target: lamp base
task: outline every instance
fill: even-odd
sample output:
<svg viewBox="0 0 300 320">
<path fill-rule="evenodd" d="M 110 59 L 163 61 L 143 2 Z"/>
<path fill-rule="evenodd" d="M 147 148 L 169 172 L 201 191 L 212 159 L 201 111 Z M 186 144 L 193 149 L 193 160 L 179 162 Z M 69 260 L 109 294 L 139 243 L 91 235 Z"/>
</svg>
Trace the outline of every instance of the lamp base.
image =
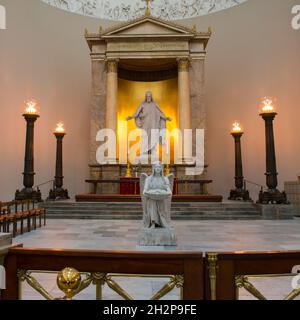
<svg viewBox="0 0 300 320">
<path fill-rule="evenodd" d="M 51 189 L 48 196 L 47 200 L 66 200 L 70 199 L 68 194 L 68 190 L 67 189 L 59 188 L 54 188 L 53 190 Z"/>
<path fill-rule="evenodd" d="M 250 199 L 249 191 L 241 188 L 242 189 L 237 189 L 239 188 L 230 191 L 230 195 L 228 199 L 228 200 L 239 201 L 252 201 L 251 197 Z"/>
<path fill-rule="evenodd" d="M 44 201 L 42 199 L 40 190 L 35 190 L 32 188 L 25 188 L 21 190 L 22 191 L 16 190 L 15 196 L 15 200 L 19 201 L 20 200 L 32 200 L 36 202 L 40 202 Z"/>
<path fill-rule="evenodd" d="M 287 200 L 287 196 L 285 192 L 281 192 L 277 189 L 269 189 L 266 191 L 260 191 L 259 196 L 257 203 L 264 204 L 289 204 L 291 203 Z"/>
</svg>

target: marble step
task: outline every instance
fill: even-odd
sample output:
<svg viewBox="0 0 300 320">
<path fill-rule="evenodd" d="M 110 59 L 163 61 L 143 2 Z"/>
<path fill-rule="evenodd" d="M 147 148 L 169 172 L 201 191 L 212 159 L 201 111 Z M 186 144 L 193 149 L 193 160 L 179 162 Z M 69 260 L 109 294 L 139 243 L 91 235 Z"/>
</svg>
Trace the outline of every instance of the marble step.
<svg viewBox="0 0 300 320">
<path fill-rule="evenodd" d="M 69 203 L 71 204 L 65 203 L 54 202 L 52 203 L 43 203 L 40 205 L 46 208 L 57 207 L 92 207 L 99 208 L 116 207 L 120 208 L 127 207 L 140 207 L 141 203 L 101 203 Z M 194 203 L 186 204 L 188 203 L 179 203 L 173 202 L 171 207 L 178 208 L 208 208 L 212 207 L 225 208 L 241 208 L 239 207 L 247 208 L 251 208 L 255 207 L 254 204 L 242 203 L 238 204 L 224 203 L 225 204 L 219 203 L 204 203 L 200 204 Z"/>
<path fill-rule="evenodd" d="M 44 206 L 49 211 L 59 210 L 70 211 L 74 210 L 89 211 L 121 211 L 119 210 L 125 211 L 142 210 L 142 205 L 136 206 L 125 206 L 121 207 L 115 206 L 98 206 L 100 207 L 94 206 L 58 206 L 54 205 L 52 206 Z M 206 207 L 202 206 L 196 207 L 176 207 L 172 206 L 172 211 L 189 211 L 193 212 L 200 211 L 234 211 L 238 212 L 243 211 L 251 211 L 255 212 L 257 211 L 254 206 L 250 207 L 246 207 L 242 206 L 238 207 L 216 206 L 210 206 Z"/>
<path fill-rule="evenodd" d="M 94 213 L 88 212 L 84 213 L 80 212 L 62 212 L 64 211 L 50 214 L 47 214 L 47 217 L 57 219 L 57 218 L 66 219 L 89 219 L 118 220 L 142 220 L 142 212 L 136 212 L 132 213 L 126 212 L 120 212 L 116 213 L 112 212 L 106 213 Z M 177 220 L 192 220 L 205 219 L 209 220 L 222 219 L 260 219 L 260 217 L 257 213 L 247 212 L 243 213 L 221 212 L 214 212 L 206 213 L 208 212 L 188 213 L 190 212 L 182 213 L 172 212 L 171 215 L 172 219 Z"/>
<path fill-rule="evenodd" d="M 180 216 L 172 216 L 172 220 L 259 220 L 262 218 L 257 215 L 207 215 L 202 215 Z M 58 214 L 60 215 L 51 216 L 48 218 L 59 219 L 78 219 L 101 220 L 142 220 L 142 215 L 128 215 L 124 214 L 123 216 L 109 215 L 88 215 L 90 214 L 84 215 L 76 215 Z"/>
<path fill-rule="evenodd" d="M 113 202 L 102 203 L 82 202 L 46 202 L 40 205 L 46 208 L 59 207 L 94 207 L 99 208 L 116 207 L 120 208 L 133 207 L 140 207 L 142 203 L 128 202 L 121 203 Z M 173 202 L 171 206 L 175 208 L 180 207 L 197 208 L 201 207 L 202 208 L 209 208 L 213 207 L 218 208 L 252 208 L 255 206 L 251 203 L 243 202 L 209 203 L 196 203 L 198 202 L 191 203 L 187 203 Z"/>
<path fill-rule="evenodd" d="M 48 218 L 88 219 L 107 219 L 142 220 L 142 208 L 141 203 L 125 202 L 127 203 L 118 203 L 114 202 L 108 203 L 78 203 L 70 201 L 66 202 L 48 202 L 41 205 L 46 208 Z M 238 202 L 226 202 L 222 203 L 172 203 L 171 213 L 172 219 L 183 220 L 193 220 L 238 219 L 259 219 L 260 217 L 255 207 L 252 203 Z"/>
<path fill-rule="evenodd" d="M 126 214 L 131 215 L 140 215 L 142 214 L 142 210 L 124 210 L 120 211 L 108 210 L 102 212 L 95 210 L 85 210 L 85 211 L 76 209 L 78 210 L 47 210 L 47 216 L 61 214 L 77 215 L 75 214 L 82 215 L 88 214 L 93 215 L 107 215 L 105 214 L 114 215 L 122 215 Z M 231 211 L 216 211 L 218 210 L 212 211 L 208 211 L 200 210 L 192 212 L 193 211 L 176 211 L 172 210 L 171 213 L 173 215 L 184 216 L 204 214 L 211 215 L 229 215 L 240 214 L 257 215 L 257 211 L 235 211 L 237 212 Z"/>
</svg>

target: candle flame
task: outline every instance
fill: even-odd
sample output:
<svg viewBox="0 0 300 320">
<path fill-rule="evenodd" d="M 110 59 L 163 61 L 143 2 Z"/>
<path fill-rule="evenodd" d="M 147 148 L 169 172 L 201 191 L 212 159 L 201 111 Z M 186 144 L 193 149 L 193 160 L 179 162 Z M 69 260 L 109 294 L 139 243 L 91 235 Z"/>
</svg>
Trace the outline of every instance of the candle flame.
<svg viewBox="0 0 300 320">
<path fill-rule="evenodd" d="M 61 121 L 60 123 L 58 123 L 56 128 L 55 131 L 57 133 L 65 133 L 64 125 Z"/>
<path fill-rule="evenodd" d="M 25 107 L 25 113 L 28 114 L 37 114 L 37 102 L 35 100 L 31 99 L 25 102 L 26 109 Z"/>
<path fill-rule="evenodd" d="M 275 110 L 273 100 L 271 98 L 265 97 L 262 102 L 261 114 L 262 113 L 273 113 Z"/>
<path fill-rule="evenodd" d="M 238 122 L 234 122 L 233 124 L 232 133 L 237 133 L 242 132 L 242 129 L 239 123 Z"/>
</svg>

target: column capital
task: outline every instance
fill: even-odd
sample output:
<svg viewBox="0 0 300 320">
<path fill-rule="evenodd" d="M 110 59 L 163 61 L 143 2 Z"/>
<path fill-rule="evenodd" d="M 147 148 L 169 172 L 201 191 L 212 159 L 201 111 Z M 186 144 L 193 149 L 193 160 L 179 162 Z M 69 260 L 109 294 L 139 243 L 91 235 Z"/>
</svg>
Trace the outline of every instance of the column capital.
<svg viewBox="0 0 300 320">
<path fill-rule="evenodd" d="M 111 59 L 107 60 L 107 72 L 110 73 L 117 73 L 118 71 L 118 60 L 116 59 Z"/>
<path fill-rule="evenodd" d="M 179 58 L 177 59 L 178 63 L 178 71 L 181 72 L 188 72 L 189 70 L 190 64 L 190 60 L 187 58 Z"/>
</svg>

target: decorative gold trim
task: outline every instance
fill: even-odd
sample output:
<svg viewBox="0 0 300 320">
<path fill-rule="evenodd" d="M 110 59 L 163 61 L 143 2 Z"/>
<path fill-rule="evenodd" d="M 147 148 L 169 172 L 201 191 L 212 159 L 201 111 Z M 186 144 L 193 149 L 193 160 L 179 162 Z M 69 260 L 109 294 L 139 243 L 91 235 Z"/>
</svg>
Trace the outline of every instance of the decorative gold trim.
<svg viewBox="0 0 300 320">
<path fill-rule="evenodd" d="M 185 58 L 181 59 L 178 59 L 178 71 L 181 72 L 187 72 L 189 71 L 190 63 L 189 59 Z"/>
<path fill-rule="evenodd" d="M 170 292 L 176 287 L 181 289 L 181 299 L 182 297 L 182 291 L 184 283 L 184 277 L 180 275 L 174 275 L 176 276 L 171 276 L 171 280 L 166 284 L 155 294 L 154 294 L 150 300 L 158 300 L 160 299 Z"/>
<path fill-rule="evenodd" d="M 249 281 L 247 276 L 241 275 L 240 276 L 236 276 L 235 283 L 236 287 L 240 289 L 243 288 L 259 300 L 267 300 L 265 296 L 252 284 Z"/>
<path fill-rule="evenodd" d="M 124 289 L 119 286 L 117 282 L 112 279 L 112 276 L 108 275 L 106 278 L 106 282 L 109 287 L 114 291 L 116 292 L 122 297 L 126 300 L 134 300 Z"/>
<path fill-rule="evenodd" d="M 183 300 L 183 292 L 184 278 L 180 275 L 149 275 L 127 274 L 119 274 L 93 273 L 80 272 L 73 268 L 67 267 L 57 274 L 57 285 L 59 289 L 63 291 L 65 295 L 63 297 L 55 298 L 30 274 L 35 273 L 48 273 L 55 274 L 55 271 L 31 270 L 18 270 L 17 274 L 19 279 L 20 293 L 21 293 L 21 283 L 25 281 L 45 298 L 48 300 L 72 300 L 74 296 L 75 296 L 92 284 L 96 286 L 96 300 L 102 300 L 102 289 L 105 284 L 119 295 L 126 300 L 134 300 L 134 298 L 119 285 L 112 277 L 147 278 L 170 278 L 170 281 L 159 290 L 150 300 L 158 300 L 174 289 L 175 287 L 180 288 L 180 296 Z M 85 278 L 81 279 L 84 274 Z M 19 299 L 21 299 L 21 295 L 20 295 Z"/>
<path fill-rule="evenodd" d="M 145 16 L 151 16 L 151 8 L 150 3 L 154 0 L 142 0 L 146 2 L 146 5 Z"/>
<path fill-rule="evenodd" d="M 107 73 L 117 73 L 118 71 L 118 61 L 116 60 L 107 60 Z"/>
<path fill-rule="evenodd" d="M 165 169 L 165 174 L 166 176 L 170 175 L 170 165 L 168 164 L 166 164 Z"/>
<path fill-rule="evenodd" d="M 18 277 L 20 282 L 24 282 L 25 281 L 34 289 L 42 295 L 45 299 L 50 300 L 55 300 L 55 299 L 37 280 L 32 276 L 30 271 L 22 270 L 18 270 L 17 273 L 17 277 Z"/>
<path fill-rule="evenodd" d="M 295 289 L 290 292 L 283 300 L 293 300 L 299 296 L 300 294 L 300 288 L 296 289 Z"/>
<path fill-rule="evenodd" d="M 217 267 L 218 269 L 217 262 L 217 258 L 218 254 L 216 253 L 209 253 L 207 254 L 208 260 L 209 278 L 210 280 L 211 300 L 216 300 L 217 298 Z"/>
<path fill-rule="evenodd" d="M 59 289 L 65 293 L 65 296 L 67 300 L 71 300 L 76 294 L 80 288 L 81 284 L 82 284 L 80 272 L 73 268 L 67 267 L 57 274 L 57 284 Z"/>
<path fill-rule="evenodd" d="M 125 178 L 132 178 L 131 170 L 131 166 L 129 162 L 128 161 L 126 169 Z"/>
</svg>

